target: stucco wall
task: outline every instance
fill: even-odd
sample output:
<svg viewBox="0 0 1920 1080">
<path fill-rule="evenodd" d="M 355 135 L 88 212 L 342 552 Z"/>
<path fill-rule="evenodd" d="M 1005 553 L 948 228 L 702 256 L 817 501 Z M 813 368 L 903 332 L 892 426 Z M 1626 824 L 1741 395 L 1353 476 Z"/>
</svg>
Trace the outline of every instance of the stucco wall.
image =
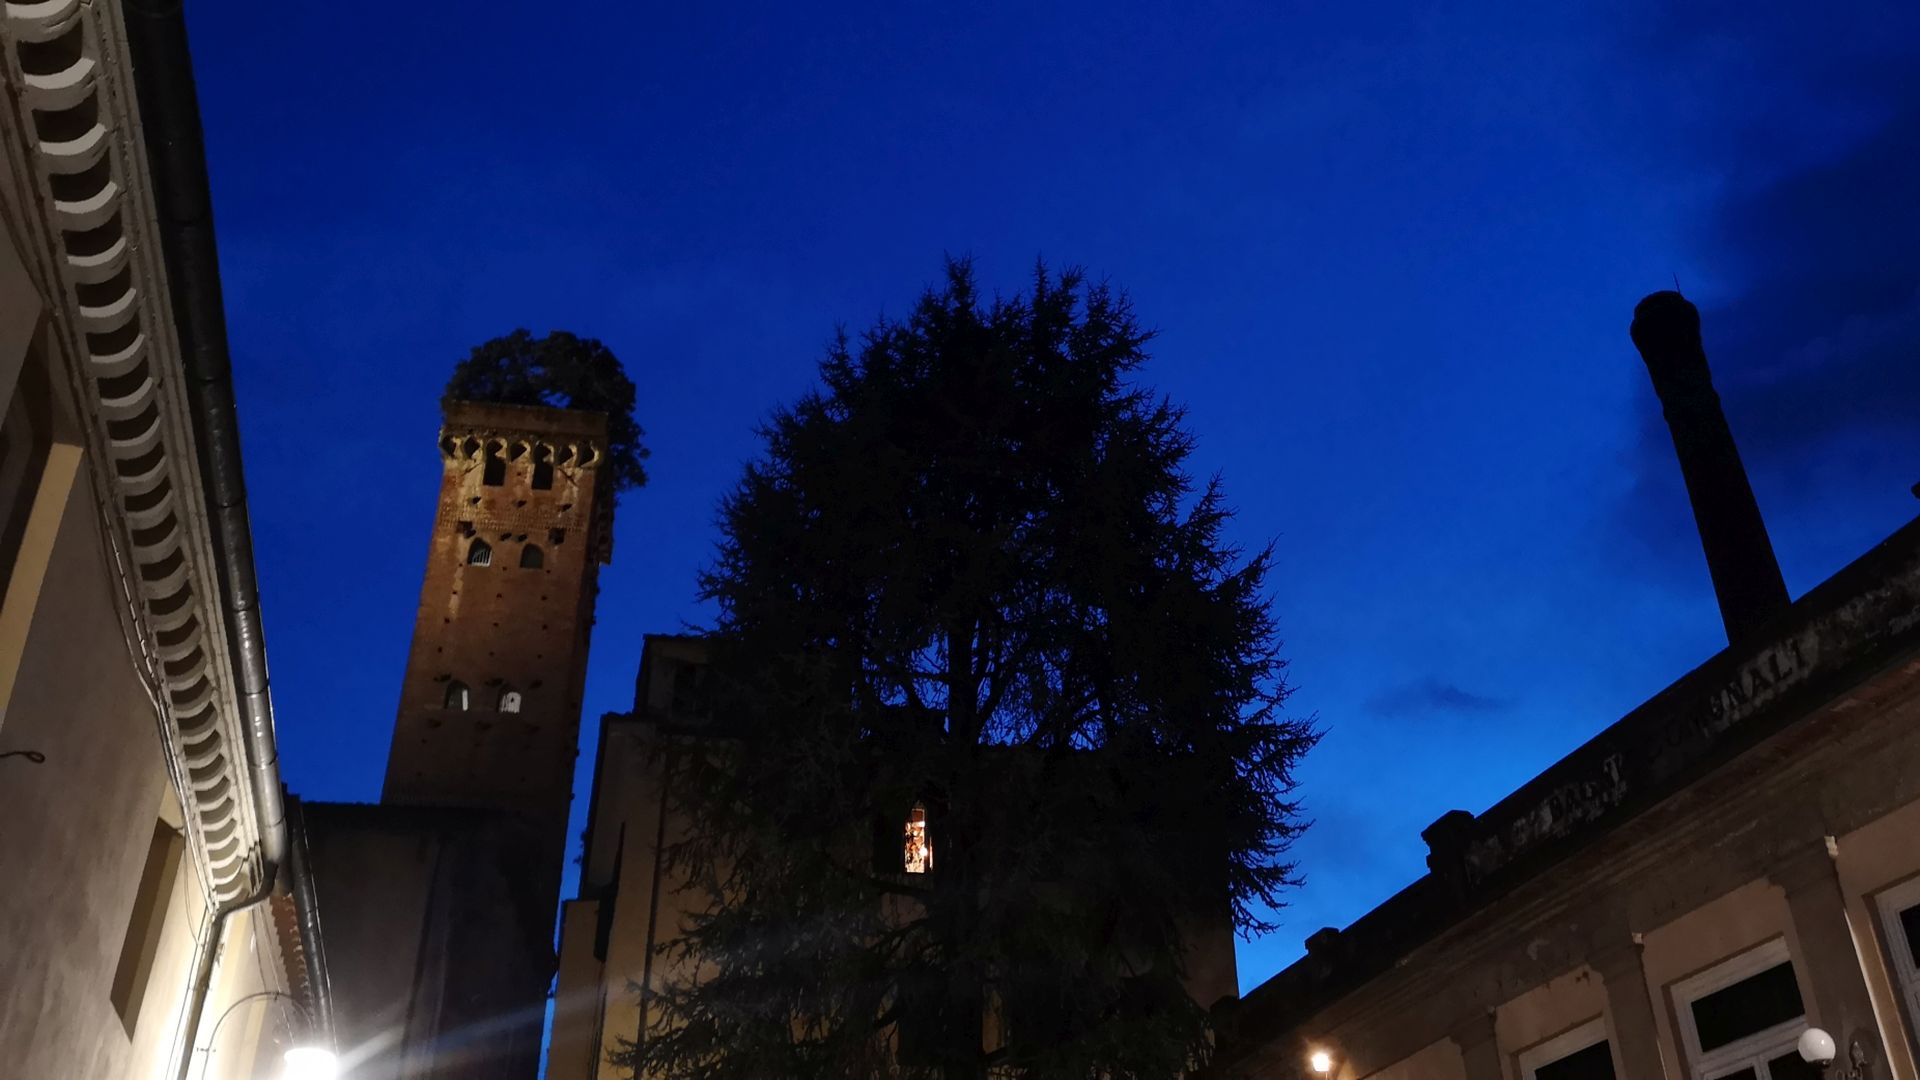
<svg viewBox="0 0 1920 1080">
<path fill-rule="evenodd" d="M 118 617 L 95 509 L 84 473 L 68 492 L 0 733 L 0 749 L 32 749 L 47 756 L 44 765 L 14 757 L 0 764 L 0 967 L 0 1055 L 10 1077 L 155 1077 L 171 1075 L 187 1042 L 181 1028 L 198 938 L 206 933 L 207 896 L 189 853 L 184 853 L 159 925 L 159 941 L 131 1033 L 118 1015 L 110 994 L 157 821 L 180 825 L 179 801 L 169 782 L 154 708 L 132 664 Z M 203 1032 L 241 995 L 285 985 L 270 923 L 245 916 L 228 929 Z M 225 1056 L 208 1075 L 237 1077 L 252 1054 L 238 1015 L 220 1034 Z M 260 1006 L 259 1039 L 287 1035 L 284 1005 L 267 999 Z"/>
<path fill-rule="evenodd" d="M 1457 1047 L 1449 1040 L 1440 1040 L 1408 1058 L 1370 1075 L 1366 1080 L 1465 1080 L 1466 1076 Z M 1342 1072 L 1340 1080 L 1353 1080 L 1352 1073 Z"/>
<path fill-rule="evenodd" d="M 135 1067 L 130 1039 L 108 996 L 167 780 L 153 707 L 131 664 L 104 569 L 108 565 L 84 480 L 70 491 L 0 735 L 3 749 L 32 749 L 47 755 L 43 765 L 16 758 L 0 761 L 0 907 L 0 966 L 9 992 L 0 996 L 0 1058 L 21 1076 L 106 1077 L 126 1075 Z M 150 994 L 139 1018 L 144 1025 L 166 1011 L 167 994 Z M 174 968 L 156 963 L 156 986 L 175 981 Z M 183 874 L 178 888 L 189 889 L 191 871 Z"/>
<path fill-rule="evenodd" d="M 1599 976 L 1584 967 L 1553 980 L 1506 1003 L 1496 1010 L 1496 1037 L 1503 1050 L 1500 1061 L 1504 1076 L 1519 1077 L 1518 1059 L 1530 1049 L 1601 1016 L 1605 1010 L 1605 994 Z"/>
</svg>

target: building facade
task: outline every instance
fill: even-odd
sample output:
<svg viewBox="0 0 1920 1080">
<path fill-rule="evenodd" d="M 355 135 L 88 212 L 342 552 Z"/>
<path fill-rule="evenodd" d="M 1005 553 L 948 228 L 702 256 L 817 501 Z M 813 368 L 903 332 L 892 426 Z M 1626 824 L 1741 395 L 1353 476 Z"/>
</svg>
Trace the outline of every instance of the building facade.
<svg viewBox="0 0 1920 1080">
<path fill-rule="evenodd" d="M 566 827 L 599 567 L 610 558 L 612 507 L 605 464 L 606 416 L 583 411 L 453 401 L 438 440 L 443 475 L 380 805 L 315 804 L 307 810 L 346 1074 L 359 1080 L 442 1077 L 526 1080 L 537 1075 L 548 992 L 554 970 L 553 932 L 568 836 Z"/>
<path fill-rule="evenodd" d="M 649 634 L 643 648 L 632 712 L 603 717 L 581 865 L 580 896 L 563 904 L 560 958 L 546 1076 L 550 1080 L 623 1080 L 631 1074 L 608 1060 L 624 1043 L 640 1042 L 653 1018 L 647 995 L 692 975 L 687 958 L 661 953 L 708 904 L 710 898 L 665 864 L 661 853 L 685 836 L 675 785 L 687 783 L 674 762 L 686 740 L 703 738 L 698 688 L 707 660 L 705 644 L 695 638 Z M 1194 1001 L 1209 1005 L 1238 993 L 1231 918 L 1223 903 L 1218 921 L 1186 928 L 1187 990 Z M 917 806 L 896 822 L 881 822 L 876 830 L 877 859 L 899 874 L 931 871 L 940 854 L 930 843 L 925 811 Z M 990 1046 L 995 1038 L 990 1019 L 982 1036 Z"/>
<path fill-rule="evenodd" d="M 284 804 L 279 780 L 198 115 L 181 15 L 102 0 L 7 4 L 0 25 L 0 76 L 7 92 L 0 134 L 0 598 L 0 1009 L 0 1072 L 24 1078 L 163 1078 L 276 1076 L 283 1049 L 326 1039 L 327 999 L 296 808 Z"/>
<path fill-rule="evenodd" d="M 1426 831 L 1430 872 L 1350 926 L 1311 935 L 1306 957 L 1248 994 L 1231 1013 L 1215 1074 L 1238 1078 L 1326 1075 L 1391 1080 L 1781 1079 L 1821 1075 L 1795 1049 L 1804 1031 L 1819 1026 L 1838 1043 L 1841 1071 L 1862 1059 L 1866 1076 L 1915 1080 L 1920 1012 L 1920 520 L 1790 604 L 1707 374 L 1696 312 L 1675 294 L 1655 294 L 1637 310 L 1634 331 L 1671 426 L 1731 642 L 1726 648 L 1483 814 L 1450 811 Z"/>
</svg>

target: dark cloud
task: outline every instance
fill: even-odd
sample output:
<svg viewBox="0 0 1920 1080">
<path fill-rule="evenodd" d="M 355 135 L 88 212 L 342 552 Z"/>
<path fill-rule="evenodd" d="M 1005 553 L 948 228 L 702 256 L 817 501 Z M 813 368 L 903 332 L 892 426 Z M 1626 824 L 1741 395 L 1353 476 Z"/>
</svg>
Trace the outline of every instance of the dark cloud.
<svg viewBox="0 0 1920 1080">
<path fill-rule="evenodd" d="M 1511 700 L 1474 693 L 1431 674 L 1422 679 L 1388 688 L 1368 698 L 1365 704 L 1368 710 L 1381 716 L 1394 717 L 1439 713 L 1456 714 L 1482 714 L 1504 711 L 1512 705 Z"/>
<path fill-rule="evenodd" d="M 1701 211 L 1684 255 L 1716 278 L 1715 298 L 1703 304 L 1703 334 L 1724 408 L 1765 508 L 1775 519 L 1844 490 L 1850 502 L 1893 522 L 1912 510 L 1908 487 L 1920 477 L 1920 198 L 1920 76 L 1911 58 L 1920 47 L 1920 17 L 1904 7 L 1824 22 L 1809 16 L 1744 19 L 1675 14 L 1643 42 L 1652 75 L 1693 96 L 1659 136 L 1664 151 L 1715 177 L 1717 195 Z M 1635 484 L 1622 511 L 1637 555 L 1656 551 L 1671 568 L 1699 563 L 1698 552 L 1668 433 L 1649 389 L 1643 395 L 1639 434 L 1629 466 Z"/>
<path fill-rule="evenodd" d="M 1767 465 L 1846 435 L 1871 432 L 1908 451 L 1920 444 L 1920 197 L 1920 85 L 1884 126 L 1836 159 L 1780 178 L 1758 190 L 1729 199 L 1716 217 L 1705 249 L 1719 261 L 1742 271 L 1744 288 L 1735 297 L 1702 313 L 1727 413 L 1739 421 L 1744 449 Z"/>
</svg>

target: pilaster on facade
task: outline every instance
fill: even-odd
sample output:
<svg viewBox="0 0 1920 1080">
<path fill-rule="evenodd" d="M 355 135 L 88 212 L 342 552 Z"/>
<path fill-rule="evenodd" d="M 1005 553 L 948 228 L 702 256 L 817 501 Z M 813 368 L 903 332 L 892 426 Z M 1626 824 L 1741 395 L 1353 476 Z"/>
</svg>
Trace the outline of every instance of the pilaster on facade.
<svg viewBox="0 0 1920 1080">
<path fill-rule="evenodd" d="M 118 5 L 87 0 L 47 0 L 4 5 L 5 73 L 10 92 L 8 125 L 23 134 L 29 184 L 41 218 L 51 224 L 36 253 L 54 315 L 46 326 L 70 364 L 48 357 L 73 398 L 112 557 L 128 591 L 128 616 L 163 725 L 174 780 L 188 809 L 186 833 L 218 904 L 252 892 L 265 877 L 260 812 L 246 762 L 247 733 L 236 685 L 195 435 L 125 33 Z"/>
<path fill-rule="evenodd" d="M 1643 946 L 1636 935 L 1623 932 L 1608 936 L 1589 959 L 1589 965 L 1600 978 L 1606 998 L 1610 1032 L 1615 1056 L 1624 1076 L 1638 1080 L 1662 1080 L 1668 1073 L 1661 1052 L 1654 1004 L 1643 963 Z"/>
<path fill-rule="evenodd" d="M 1784 891 L 1794 933 L 1798 941 L 1797 963 L 1805 970 L 1804 986 L 1812 993 L 1806 1009 L 1812 1023 L 1829 1031 L 1844 1054 L 1852 1039 L 1861 1039 L 1873 1061 L 1883 1059 L 1877 1022 L 1835 862 L 1837 848 L 1833 837 L 1819 837 L 1786 853 L 1769 872 L 1769 878 Z"/>
<path fill-rule="evenodd" d="M 1483 1011 L 1476 1014 L 1455 1028 L 1448 1036 L 1460 1052 L 1466 1080 L 1504 1080 L 1497 1037 L 1496 1015 L 1491 1011 Z"/>
</svg>

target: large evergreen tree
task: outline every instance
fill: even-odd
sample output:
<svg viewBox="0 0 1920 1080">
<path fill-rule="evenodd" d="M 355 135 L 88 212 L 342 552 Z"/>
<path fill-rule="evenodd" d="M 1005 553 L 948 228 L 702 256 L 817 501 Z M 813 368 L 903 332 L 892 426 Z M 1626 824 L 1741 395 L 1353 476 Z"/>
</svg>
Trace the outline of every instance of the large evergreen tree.
<svg viewBox="0 0 1920 1080">
<path fill-rule="evenodd" d="M 1310 723 L 1282 715 L 1283 669 L 1263 584 L 1271 552 L 1242 553 L 1222 535 L 1230 514 L 1217 481 L 1195 485 L 1184 468 L 1193 445 L 1178 408 L 1132 382 L 1148 340 L 1121 294 L 1041 267 L 1027 296 L 984 299 L 963 261 L 901 321 L 881 321 L 856 344 L 841 336 L 821 365 L 822 386 L 768 422 L 765 451 L 722 505 L 723 540 L 702 589 L 716 605 L 707 729 L 676 752 L 672 767 L 691 835 L 669 849 L 670 865 L 720 901 L 668 952 L 701 965 L 699 977 L 650 992 L 648 1029 L 618 1057 L 640 1075 L 704 1080 L 858 1076 L 1143 1078 L 1176 1076 L 1208 1053 L 1208 1012 L 1184 993 L 1181 930 L 1204 924 L 1254 930 L 1292 878 L 1285 851 L 1299 828 L 1290 769 L 1315 739 Z M 914 806 L 924 808 L 934 856 L 930 873 L 903 873 L 902 836 Z M 982 1050 L 982 1023 L 999 1035 Z"/>
</svg>

